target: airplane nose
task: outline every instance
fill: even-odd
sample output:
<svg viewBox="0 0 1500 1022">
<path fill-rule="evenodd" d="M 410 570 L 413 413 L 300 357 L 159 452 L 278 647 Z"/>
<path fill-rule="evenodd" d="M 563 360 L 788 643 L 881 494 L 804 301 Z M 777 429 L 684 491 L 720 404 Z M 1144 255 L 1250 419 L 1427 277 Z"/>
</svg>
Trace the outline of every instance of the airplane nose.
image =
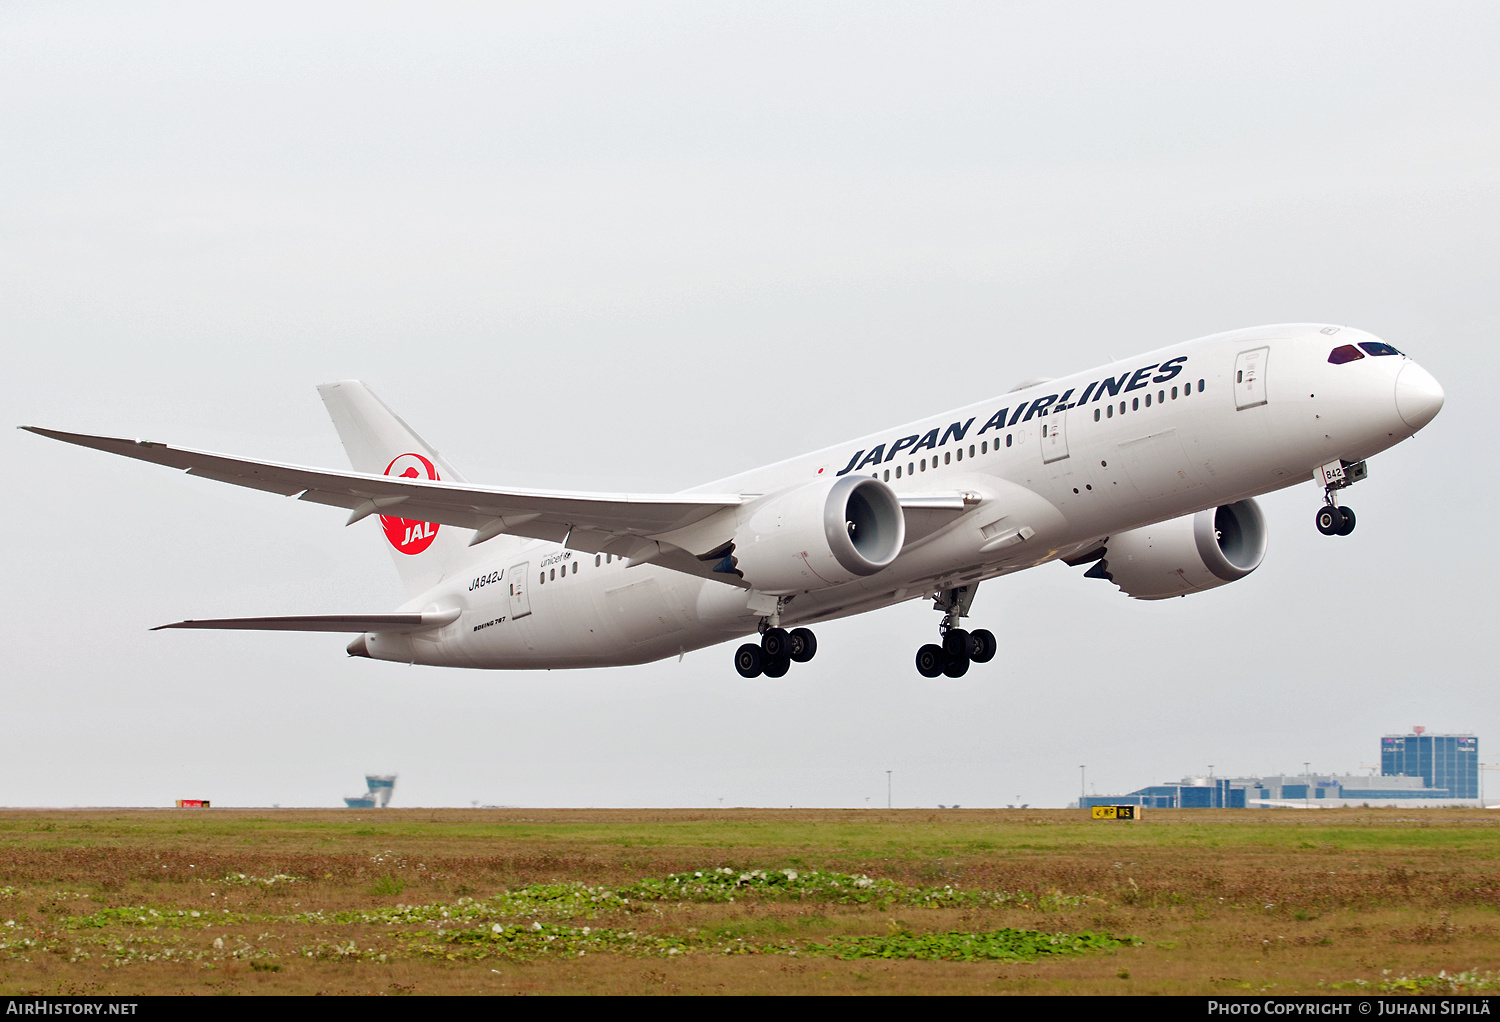
<svg viewBox="0 0 1500 1022">
<path fill-rule="evenodd" d="M 1432 375 L 1415 363 L 1409 363 L 1399 372 L 1395 386 L 1395 399 L 1398 413 L 1404 422 L 1414 430 L 1420 429 L 1434 418 L 1443 405 L 1445 393 Z"/>
</svg>

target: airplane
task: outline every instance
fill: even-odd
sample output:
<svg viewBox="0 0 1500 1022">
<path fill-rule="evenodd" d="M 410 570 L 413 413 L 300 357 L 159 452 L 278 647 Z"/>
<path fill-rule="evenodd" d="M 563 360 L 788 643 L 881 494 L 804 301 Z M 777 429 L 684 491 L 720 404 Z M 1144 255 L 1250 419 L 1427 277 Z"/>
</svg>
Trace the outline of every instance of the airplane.
<svg viewBox="0 0 1500 1022">
<path fill-rule="evenodd" d="M 246 459 L 135 440 L 22 427 L 46 437 L 351 512 L 346 525 L 375 516 L 409 598 L 392 613 L 184 620 L 157 627 L 352 632 L 349 655 L 421 665 L 494 669 L 563 669 L 646 663 L 748 636 L 733 656 L 740 676 L 780 678 L 818 652 L 814 624 L 928 598 L 939 615 L 938 641 L 922 645 L 915 657 L 919 675 L 956 678 L 997 655 L 993 632 L 963 627 L 980 583 L 1057 559 L 1140 600 L 1160 600 L 1210 590 L 1251 575 L 1265 557 L 1268 525 L 1254 497 L 1313 479 L 1323 493 L 1314 524 L 1324 536 L 1349 535 L 1357 522 L 1341 491 L 1367 477 L 1367 459 L 1415 434 L 1436 416 L 1445 398 L 1439 382 L 1411 358 L 1369 333 L 1337 325 L 1295 324 L 1236 330 L 1174 345 L 1063 378 L 1028 380 L 997 397 L 672 494 L 561 492 L 472 485 L 363 383 L 347 380 L 318 388 L 355 471 L 350 472 Z"/>
</svg>

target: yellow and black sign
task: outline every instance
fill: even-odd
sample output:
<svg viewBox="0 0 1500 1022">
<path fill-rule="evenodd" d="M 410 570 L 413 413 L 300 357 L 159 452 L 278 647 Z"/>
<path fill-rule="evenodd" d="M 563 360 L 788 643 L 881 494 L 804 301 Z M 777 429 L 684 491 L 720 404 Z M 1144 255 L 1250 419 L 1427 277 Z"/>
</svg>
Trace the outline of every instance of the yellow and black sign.
<svg viewBox="0 0 1500 1022">
<path fill-rule="evenodd" d="M 1140 818 L 1140 807 L 1132 805 L 1123 805 L 1119 806 L 1095 806 L 1091 808 L 1091 815 L 1093 819 L 1104 820 L 1134 820 Z"/>
</svg>

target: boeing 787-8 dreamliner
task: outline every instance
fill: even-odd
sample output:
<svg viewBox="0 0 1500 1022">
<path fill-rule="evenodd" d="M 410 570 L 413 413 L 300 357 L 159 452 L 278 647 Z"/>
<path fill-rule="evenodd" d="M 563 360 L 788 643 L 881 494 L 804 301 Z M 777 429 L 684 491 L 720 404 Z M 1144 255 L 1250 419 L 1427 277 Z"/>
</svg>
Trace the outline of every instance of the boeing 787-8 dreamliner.
<svg viewBox="0 0 1500 1022">
<path fill-rule="evenodd" d="M 1029 380 L 1002 396 L 672 494 L 552 492 L 470 484 L 360 381 L 318 387 L 355 471 L 301 467 L 195 451 L 159 443 L 23 427 L 44 436 L 352 512 L 348 524 L 376 515 L 409 597 L 395 612 L 181 621 L 160 627 L 356 632 L 349 654 L 406 663 L 492 669 L 578 668 L 643 663 L 751 635 L 733 657 L 740 675 L 779 677 L 818 651 L 811 624 L 928 598 L 939 612 L 938 639 L 915 654 L 921 675 L 958 677 L 997 653 L 992 632 L 962 627 L 980 582 L 1059 559 L 1142 600 L 1184 596 L 1243 579 L 1260 565 L 1266 549 L 1267 523 L 1253 497 L 1314 478 L 1322 493 L 1315 524 L 1326 536 L 1348 535 L 1356 520 L 1340 493 L 1366 475 L 1366 459 L 1411 436 L 1436 416 L 1445 397 L 1437 381 L 1411 358 L 1368 333 L 1345 327 L 1303 324 L 1239 330 L 1182 343 L 1057 380 Z"/>
</svg>

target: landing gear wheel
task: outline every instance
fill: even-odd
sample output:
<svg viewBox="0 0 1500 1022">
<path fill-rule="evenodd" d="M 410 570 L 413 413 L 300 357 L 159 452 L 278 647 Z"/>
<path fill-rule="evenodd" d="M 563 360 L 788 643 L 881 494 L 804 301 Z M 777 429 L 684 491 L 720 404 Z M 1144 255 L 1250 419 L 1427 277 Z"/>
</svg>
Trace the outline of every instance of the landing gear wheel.
<svg viewBox="0 0 1500 1022">
<path fill-rule="evenodd" d="M 1337 534 L 1341 536 L 1347 536 L 1353 532 L 1356 524 L 1356 516 L 1350 507 L 1340 507 L 1340 511 L 1343 518 L 1343 525 L 1338 529 Z"/>
<path fill-rule="evenodd" d="M 943 672 L 944 656 L 942 647 L 935 644 L 927 644 L 920 647 L 916 655 L 916 666 L 919 673 L 926 678 L 936 678 Z"/>
<path fill-rule="evenodd" d="M 1337 535 L 1344 524 L 1345 517 L 1341 509 L 1328 503 L 1319 509 L 1315 520 L 1318 531 L 1325 536 Z"/>
<path fill-rule="evenodd" d="M 772 678 L 780 678 L 787 674 L 791 665 L 791 660 L 785 656 L 768 660 L 762 665 L 765 676 Z"/>
<path fill-rule="evenodd" d="M 755 678 L 762 674 L 764 670 L 762 652 L 760 646 L 748 643 L 740 646 L 736 652 L 734 659 L 736 669 L 741 676 L 747 678 Z"/>
<path fill-rule="evenodd" d="M 969 657 L 975 663 L 987 663 L 994 657 L 998 649 L 998 643 L 993 633 L 986 629 L 980 629 L 970 632 L 970 642 Z"/>
<path fill-rule="evenodd" d="M 949 628 L 943 637 L 942 645 L 946 657 L 968 660 L 970 656 L 970 633 L 963 629 L 957 628 Z"/>
<path fill-rule="evenodd" d="M 783 659 L 787 657 L 791 649 L 791 638 L 787 630 L 777 627 L 766 629 L 761 638 L 761 648 L 765 658 L 769 660 Z"/>
<path fill-rule="evenodd" d="M 950 678 L 960 678 L 966 674 L 971 662 L 969 657 L 966 653 L 958 656 L 944 655 L 943 674 Z"/>
<path fill-rule="evenodd" d="M 800 627 L 790 630 L 790 644 L 789 656 L 792 661 L 802 663 L 810 661 L 815 655 L 817 648 L 817 641 L 813 631 Z"/>
</svg>

